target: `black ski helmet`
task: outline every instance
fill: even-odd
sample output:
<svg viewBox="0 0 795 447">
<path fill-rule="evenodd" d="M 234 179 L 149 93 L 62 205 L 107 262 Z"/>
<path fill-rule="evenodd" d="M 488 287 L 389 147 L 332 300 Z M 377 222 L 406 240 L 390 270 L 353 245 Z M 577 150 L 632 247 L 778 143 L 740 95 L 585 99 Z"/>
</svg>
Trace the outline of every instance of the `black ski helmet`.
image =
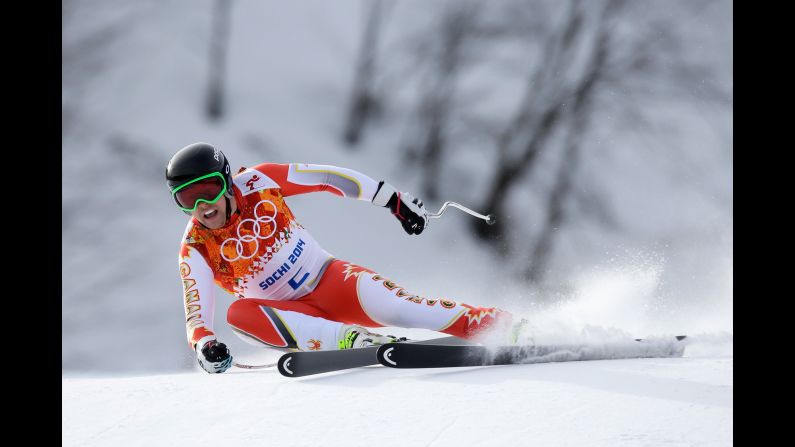
<svg viewBox="0 0 795 447">
<path fill-rule="evenodd" d="M 231 168 L 224 154 L 213 146 L 207 143 L 197 142 L 184 147 L 171 157 L 166 169 L 166 180 L 170 191 L 190 181 L 207 174 L 218 172 L 222 174 L 226 182 L 227 194 L 233 194 Z"/>
</svg>

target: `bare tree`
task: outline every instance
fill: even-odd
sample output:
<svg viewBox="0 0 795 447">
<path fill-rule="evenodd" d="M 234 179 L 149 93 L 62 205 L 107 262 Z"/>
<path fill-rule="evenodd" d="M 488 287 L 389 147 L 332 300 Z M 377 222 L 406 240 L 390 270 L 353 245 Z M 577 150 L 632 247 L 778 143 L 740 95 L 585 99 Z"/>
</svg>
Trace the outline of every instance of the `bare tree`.
<svg viewBox="0 0 795 447">
<path fill-rule="evenodd" d="M 210 40 L 209 65 L 209 80 L 206 98 L 206 106 L 205 110 L 207 118 L 211 121 L 218 121 L 223 117 L 225 110 L 224 82 L 227 66 L 227 59 L 231 12 L 231 0 L 215 0 L 213 6 L 213 19 L 212 34 Z"/>
<path fill-rule="evenodd" d="M 701 101 L 726 103 L 726 92 L 703 81 L 714 77 L 715 66 L 685 56 L 686 43 L 677 26 L 676 14 L 647 14 L 649 5 L 618 0 L 599 2 L 582 2 L 574 0 L 561 26 L 550 33 L 542 48 L 540 61 L 527 82 L 527 88 L 517 112 L 497 138 L 498 164 L 481 208 L 502 215 L 510 214 L 506 208 L 507 199 L 520 183 L 534 175 L 534 169 L 542 153 L 558 148 L 556 135 L 564 136 L 559 169 L 545 200 L 545 217 L 540 231 L 531 246 L 530 265 L 524 276 L 533 281 L 540 281 L 554 249 L 556 235 L 566 223 L 568 213 L 578 213 L 578 217 L 595 217 L 603 224 L 616 224 L 606 205 L 595 205 L 600 197 L 579 192 L 593 188 L 574 187 L 580 180 L 575 172 L 584 149 L 592 145 L 588 139 L 589 123 L 600 114 L 609 113 L 622 117 L 627 123 L 621 127 L 639 133 L 646 132 L 655 126 L 647 118 L 643 105 L 654 97 L 686 103 Z M 472 223 L 477 235 L 492 242 L 500 254 L 507 255 L 510 246 L 504 218 L 491 228 L 478 221 Z M 708 1 L 676 4 L 693 15 L 712 2 Z M 641 25 L 626 26 L 634 18 L 653 17 Z M 512 234 L 524 233 L 528 229 L 516 229 Z"/>
<path fill-rule="evenodd" d="M 540 200 L 541 211 L 534 216 L 538 231 L 511 225 L 510 218 L 500 218 L 493 227 L 473 219 L 475 235 L 490 242 L 500 255 L 529 251 L 530 261 L 523 273 L 526 279 L 540 283 L 554 253 L 559 234 L 572 220 L 587 218 L 613 231 L 620 226 L 598 180 L 581 160 L 604 148 L 592 139 L 605 128 L 654 140 L 649 150 L 667 150 L 665 135 L 651 136 L 658 127 L 649 113 L 649 102 L 662 100 L 688 104 L 708 102 L 730 104 L 725 91 L 709 82 L 718 68 L 711 63 L 686 56 L 689 42 L 682 32 L 682 15 L 692 16 L 719 4 L 722 0 L 690 0 L 666 3 L 618 0 L 570 0 L 562 6 L 558 1 L 507 0 L 500 2 L 461 1 L 444 2 L 431 32 L 410 36 L 413 54 L 420 63 L 409 65 L 418 82 L 416 106 L 409 122 L 407 161 L 422 165 L 422 195 L 428 200 L 438 200 L 444 186 L 439 180 L 446 165 L 443 160 L 464 140 L 472 148 L 472 138 L 494 144 L 494 162 L 478 168 L 487 184 L 479 209 L 509 217 L 508 201 L 524 185 L 541 179 L 540 163 L 557 162 L 550 187 L 531 190 Z M 379 10 L 385 6 L 371 2 L 358 64 L 345 139 L 355 145 L 376 102 L 371 94 L 375 60 L 367 57 L 378 38 Z M 487 97 L 490 89 L 503 93 L 497 77 L 489 79 L 489 86 L 469 75 L 487 64 L 492 68 L 515 70 L 519 67 L 524 88 L 509 115 L 500 115 L 504 107 L 497 101 L 497 114 L 490 115 L 470 106 Z M 520 44 L 527 50 L 518 58 L 513 49 Z M 509 239 L 527 241 L 519 245 Z M 516 80 L 514 70 L 507 77 Z"/>
<path fill-rule="evenodd" d="M 546 211 L 546 218 L 531 253 L 530 264 L 525 273 L 525 278 L 533 282 L 541 281 L 553 249 L 555 236 L 567 219 L 566 204 L 576 180 L 584 136 L 592 116 L 591 108 L 593 101 L 594 87 L 602 80 L 606 63 L 609 58 L 610 46 L 607 16 L 613 7 L 619 6 L 615 1 L 607 5 L 598 21 L 596 37 L 588 67 L 572 96 L 568 113 L 571 125 L 566 136 L 563 153 L 553 187 L 547 198 Z"/>
<path fill-rule="evenodd" d="M 356 146 L 360 140 L 369 119 L 381 109 L 374 85 L 378 51 L 378 43 L 381 32 L 381 22 L 385 9 L 383 0 L 374 0 L 365 3 L 369 4 L 365 28 L 360 45 L 355 71 L 353 84 L 343 138 L 344 142 L 350 147 Z"/>
<path fill-rule="evenodd" d="M 559 125 L 564 115 L 563 99 L 570 94 L 571 87 L 563 83 L 561 73 L 566 72 L 566 67 L 570 64 L 580 42 L 579 38 L 583 30 L 584 11 L 578 1 L 574 0 L 569 3 L 569 10 L 562 26 L 548 35 L 542 49 L 539 63 L 527 81 L 525 93 L 517 111 L 497 140 L 498 162 L 482 209 L 489 209 L 498 215 L 505 215 L 505 201 L 511 188 L 525 175 L 529 173 L 538 157 Z M 508 247 L 504 239 L 505 227 L 503 219 L 491 226 L 475 224 L 474 228 L 477 235 L 494 242 L 501 254 L 507 254 Z"/>
<path fill-rule="evenodd" d="M 468 61 L 466 50 L 471 49 L 468 44 L 479 32 L 477 25 L 478 14 L 481 4 L 473 1 L 467 2 L 458 1 L 445 4 L 439 21 L 438 32 L 433 33 L 427 47 L 428 75 L 419 90 L 415 129 L 417 141 L 409 150 L 411 160 L 419 162 L 424 172 L 422 187 L 423 194 L 430 200 L 437 200 L 439 196 L 438 180 L 445 147 L 449 142 L 449 128 L 457 100 L 461 98 L 457 91 L 457 80 Z"/>
</svg>

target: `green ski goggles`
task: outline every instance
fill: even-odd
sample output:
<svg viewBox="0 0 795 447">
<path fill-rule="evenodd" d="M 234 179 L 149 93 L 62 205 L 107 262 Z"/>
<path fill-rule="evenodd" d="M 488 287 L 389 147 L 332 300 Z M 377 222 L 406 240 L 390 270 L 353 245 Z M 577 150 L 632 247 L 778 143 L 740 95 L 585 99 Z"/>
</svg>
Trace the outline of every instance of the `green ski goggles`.
<svg viewBox="0 0 795 447">
<path fill-rule="evenodd" d="M 172 190 L 172 195 L 181 210 L 187 213 L 191 213 L 197 209 L 199 203 L 204 202 L 210 204 L 217 202 L 223 195 L 227 188 L 226 182 L 224 177 L 219 171 L 196 178 Z"/>
</svg>

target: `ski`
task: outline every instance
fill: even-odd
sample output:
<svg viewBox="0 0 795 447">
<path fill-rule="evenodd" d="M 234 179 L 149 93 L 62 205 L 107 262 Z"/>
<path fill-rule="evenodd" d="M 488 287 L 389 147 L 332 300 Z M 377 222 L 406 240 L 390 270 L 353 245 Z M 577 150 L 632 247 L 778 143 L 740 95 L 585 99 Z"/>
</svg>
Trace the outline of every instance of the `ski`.
<svg viewBox="0 0 795 447">
<path fill-rule="evenodd" d="M 376 355 L 379 347 L 369 347 L 356 349 L 319 351 L 301 351 L 284 354 L 278 359 L 277 369 L 285 377 L 299 377 L 379 364 Z M 394 343 L 389 344 L 444 344 L 453 345 L 469 342 L 452 336 L 448 336 L 440 338 L 427 340 Z"/>
<path fill-rule="evenodd" d="M 395 368 L 432 368 L 521 364 L 614 359 L 668 357 L 681 357 L 684 352 L 684 340 L 687 336 L 678 336 L 673 339 L 640 339 L 623 342 L 612 342 L 599 344 L 503 346 L 494 348 L 476 345 L 460 346 L 417 344 L 390 344 L 379 347 L 377 351 L 378 362 L 385 366 Z"/>
</svg>

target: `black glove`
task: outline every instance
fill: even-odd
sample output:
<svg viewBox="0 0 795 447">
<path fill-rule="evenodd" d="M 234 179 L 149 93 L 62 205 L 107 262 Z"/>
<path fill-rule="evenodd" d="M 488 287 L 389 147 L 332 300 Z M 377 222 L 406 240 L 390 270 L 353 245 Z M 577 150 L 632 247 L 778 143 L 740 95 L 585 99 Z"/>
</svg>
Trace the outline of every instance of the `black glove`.
<svg viewBox="0 0 795 447">
<path fill-rule="evenodd" d="M 221 343 L 214 339 L 210 339 L 201 345 L 201 349 L 197 349 L 197 359 L 200 366 L 209 373 L 222 373 L 231 367 L 232 363 L 232 357 L 228 349 L 225 344 Z M 201 339 L 197 346 L 201 344 Z"/>
<path fill-rule="evenodd" d="M 373 204 L 378 206 L 387 207 L 391 210 L 392 214 L 400 221 L 404 229 L 409 235 L 414 234 L 420 234 L 428 225 L 428 219 L 427 212 L 421 200 L 407 193 L 398 192 L 393 186 L 381 180 L 378 190 L 372 200 Z"/>
</svg>

